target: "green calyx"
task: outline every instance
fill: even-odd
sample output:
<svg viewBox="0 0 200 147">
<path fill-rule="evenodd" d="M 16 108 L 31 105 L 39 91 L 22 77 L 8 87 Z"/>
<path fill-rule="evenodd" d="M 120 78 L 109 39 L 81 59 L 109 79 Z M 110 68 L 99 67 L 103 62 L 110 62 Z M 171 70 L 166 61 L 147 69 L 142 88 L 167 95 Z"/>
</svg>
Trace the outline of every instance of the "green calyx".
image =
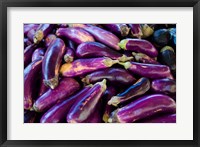
<svg viewBox="0 0 200 147">
<path fill-rule="evenodd" d="M 128 41 L 129 40 L 123 39 L 125 40 L 121 40 L 118 44 L 118 46 L 122 49 L 126 50 L 126 45 Z"/>
</svg>

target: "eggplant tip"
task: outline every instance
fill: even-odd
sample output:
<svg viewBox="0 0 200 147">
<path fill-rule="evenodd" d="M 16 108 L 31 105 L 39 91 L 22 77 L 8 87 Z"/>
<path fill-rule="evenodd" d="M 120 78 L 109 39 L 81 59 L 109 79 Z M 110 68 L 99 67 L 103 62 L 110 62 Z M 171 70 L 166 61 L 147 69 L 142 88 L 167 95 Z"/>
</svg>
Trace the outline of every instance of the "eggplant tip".
<svg viewBox="0 0 200 147">
<path fill-rule="evenodd" d="M 120 62 L 117 60 L 112 60 L 111 58 L 105 57 L 105 59 L 103 63 L 108 67 L 110 67 L 115 64 Z"/>
<path fill-rule="evenodd" d="M 38 44 L 44 37 L 43 31 L 39 30 L 35 33 L 35 34 L 33 39 L 35 44 Z"/>
<path fill-rule="evenodd" d="M 58 85 L 59 81 L 58 80 L 58 76 L 55 76 L 54 78 L 47 80 L 43 80 L 43 82 L 46 86 L 52 88 L 50 89 L 55 89 Z"/>
<path fill-rule="evenodd" d="M 108 121 L 108 123 L 112 123 L 112 118 L 109 118 Z"/>
<path fill-rule="evenodd" d="M 66 55 L 65 54 L 64 59 L 66 63 L 72 62 L 74 58 L 68 55 Z"/>
<path fill-rule="evenodd" d="M 120 103 L 119 98 L 120 97 L 114 96 L 108 101 L 108 105 L 111 105 L 116 106 Z"/>
<path fill-rule="evenodd" d="M 121 40 L 118 44 L 118 46 L 122 49 L 126 50 L 126 45 L 128 41 L 129 40 L 123 39 L 125 40 Z"/>
</svg>

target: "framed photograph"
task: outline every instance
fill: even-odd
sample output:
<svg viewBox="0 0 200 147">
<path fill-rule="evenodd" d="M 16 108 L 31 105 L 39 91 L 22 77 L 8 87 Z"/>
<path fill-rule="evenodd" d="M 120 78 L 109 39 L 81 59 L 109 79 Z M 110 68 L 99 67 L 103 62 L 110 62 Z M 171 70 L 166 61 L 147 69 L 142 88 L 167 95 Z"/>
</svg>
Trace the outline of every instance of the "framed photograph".
<svg viewBox="0 0 200 147">
<path fill-rule="evenodd" d="M 27 1 L 3 0 L 0 4 L 1 15 L 0 40 L 0 76 L 1 80 L 0 91 L 0 146 L 43 146 L 47 145 L 56 146 L 140 146 L 144 147 L 153 146 L 185 146 L 190 147 L 199 145 L 199 95 L 198 91 L 199 83 L 199 48 L 200 4 L 198 0 L 165 1 L 153 0 L 114 1 L 110 0 L 106 1 L 76 0 L 50 0 L 31 0 Z"/>
</svg>

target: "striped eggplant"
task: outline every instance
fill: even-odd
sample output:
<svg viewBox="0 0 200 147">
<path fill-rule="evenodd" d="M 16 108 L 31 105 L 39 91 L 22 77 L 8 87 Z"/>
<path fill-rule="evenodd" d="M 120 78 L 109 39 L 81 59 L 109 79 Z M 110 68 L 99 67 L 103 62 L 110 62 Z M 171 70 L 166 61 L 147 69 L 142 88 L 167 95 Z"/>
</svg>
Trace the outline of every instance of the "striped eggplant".
<svg viewBox="0 0 200 147">
<path fill-rule="evenodd" d="M 66 52 L 64 56 L 64 59 L 66 63 L 74 61 L 75 55 L 74 50 L 68 47 L 66 47 Z"/>
<path fill-rule="evenodd" d="M 157 49 L 148 41 L 143 39 L 138 39 L 129 38 L 121 40 L 119 44 L 118 44 L 120 48 L 125 49 L 123 50 L 128 50 L 140 53 L 143 53 L 149 56 L 155 58 L 153 57 L 157 57 L 158 53 Z"/>
<path fill-rule="evenodd" d="M 52 34 L 48 34 L 45 39 L 45 47 L 48 48 L 53 41 L 57 38 L 56 35 Z"/>
<path fill-rule="evenodd" d="M 161 64 L 153 58 L 152 58 L 147 55 L 142 53 L 138 53 L 132 52 L 132 56 L 133 55 L 135 60 L 138 62 L 150 64 Z"/>
<path fill-rule="evenodd" d="M 24 110 L 24 123 L 34 123 L 36 119 L 36 114 L 37 116 L 36 112 L 27 110 Z"/>
<path fill-rule="evenodd" d="M 96 71 L 102 69 L 108 68 L 115 64 L 119 62 L 118 60 L 113 60 L 107 57 L 100 57 L 98 58 L 82 59 L 78 59 L 70 63 L 66 63 L 61 66 L 60 71 L 61 75 L 65 77 L 74 77 L 76 76 L 88 74 L 88 73 Z"/>
<path fill-rule="evenodd" d="M 51 43 L 46 52 L 44 58 L 42 65 L 42 69 L 44 80 L 44 84 L 52 89 L 53 89 L 58 86 L 59 79 L 58 81 L 59 73 L 59 71 L 61 64 L 65 51 L 65 44 L 63 40 L 59 38 L 57 38 Z"/>
<path fill-rule="evenodd" d="M 102 24 L 102 26 L 103 26 L 116 35 L 119 36 L 125 37 L 126 36 L 129 34 L 130 28 L 125 24 Z"/>
<path fill-rule="evenodd" d="M 98 42 L 86 42 L 81 44 L 77 47 L 76 52 L 76 56 L 79 58 L 86 58 L 103 57 L 108 57 L 112 59 L 117 60 L 124 62 L 128 60 L 130 60 L 134 58 L 132 57 L 127 57 L 126 55 L 122 55 L 122 54 L 116 51 L 111 49 L 103 44 Z"/>
<path fill-rule="evenodd" d="M 40 76 L 40 72 L 42 68 L 42 63 L 43 57 L 41 57 L 35 60 L 24 69 L 24 109 L 28 110 L 31 109 L 31 108 L 33 104 L 33 100 L 34 100 L 36 95 L 35 95 L 37 88 L 36 83 L 37 85 L 37 80 L 39 79 L 36 79 Z"/>
<path fill-rule="evenodd" d="M 108 101 L 108 105 L 118 106 L 120 104 L 128 101 L 133 99 L 137 96 L 143 95 L 145 93 L 150 89 L 150 83 L 149 79 L 148 79 L 144 77 L 141 78 L 135 83 L 127 89 L 121 93 L 117 94 L 119 95 L 114 96 Z"/>
<path fill-rule="evenodd" d="M 32 57 L 32 61 L 33 61 L 42 56 L 43 57 L 45 53 L 45 49 L 43 48 L 38 48 L 33 52 Z"/>
<path fill-rule="evenodd" d="M 109 119 L 108 118 L 108 122 L 113 123 L 117 122 L 124 123 L 131 123 L 144 118 L 154 116 L 163 113 L 174 113 L 176 110 L 176 104 L 174 100 L 168 96 L 167 95 L 157 94 L 153 94 L 151 95 L 147 95 L 142 97 L 123 107 L 116 109 L 118 110 L 113 111 Z"/>
<path fill-rule="evenodd" d="M 79 24 L 70 24 L 71 27 L 77 27 L 82 28 L 87 31 L 94 36 L 95 40 L 104 44 L 116 50 L 120 50 L 120 46 L 119 48 L 118 44 L 120 41 L 118 37 L 112 33 L 108 31 L 93 25 Z"/>
<path fill-rule="evenodd" d="M 131 31 L 130 31 L 132 36 L 134 37 L 141 38 L 143 35 L 142 28 L 141 30 L 141 25 L 139 24 L 128 24 L 128 26 L 129 26 Z"/>
<path fill-rule="evenodd" d="M 34 44 L 30 44 L 32 45 L 27 46 L 24 51 L 24 68 L 28 67 L 26 66 L 30 64 L 32 59 L 32 55 L 35 50 L 37 47 L 38 46 Z"/>
<path fill-rule="evenodd" d="M 98 82 L 94 85 L 93 86 L 87 93 L 88 94 L 82 97 L 82 98 L 77 100 L 73 105 L 70 110 L 66 118 L 67 122 L 72 123 L 80 123 L 86 121 L 95 111 L 97 107 L 96 107 L 100 101 L 100 99 L 107 87 L 106 85 L 106 81 L 105 78 L 102 82 Z"/>
<path fill-rule="evenodd" d="M 80 44 L 84 42 L 91 42 L 95 41 L 92 35 L 91 35 L 86 31 L 80 28 L 60 28 L 56 31 L 56 35 L 59 37 L 62 37 L 68 39 L 69 39 L 76 43 L 76 44 Z"/>
<path fill-rule="evenodd" d="M 79 83 L 75 80 L 71 78 L 63 78 L 60 82 L 58 86 L 54 89 L 50 89 L 38 98 L 35 102 L 33 106 L 33 109 L 37 112 L 43 112 L 47 110 L 53 106 L 55 104 L 60 101 L 62 101 L 64 100 L 76 92 L 80 87 Z"/>
<path fill-rule="evenodd" d="M 37 29 L 39 25 L 37 24 L 25 24 L 24 27 L 24 36 L 27 36 L 28 32 L 33 29 Z"/>
</svg>

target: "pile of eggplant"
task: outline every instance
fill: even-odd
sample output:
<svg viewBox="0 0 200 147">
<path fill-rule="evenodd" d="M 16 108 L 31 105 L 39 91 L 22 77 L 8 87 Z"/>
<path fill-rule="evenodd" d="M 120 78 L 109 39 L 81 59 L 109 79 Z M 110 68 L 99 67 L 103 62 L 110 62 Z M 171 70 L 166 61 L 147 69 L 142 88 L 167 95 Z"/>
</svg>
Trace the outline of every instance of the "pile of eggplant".
<svg viewBox="0 0 200 147">
<path fill-rule="evenodd" d="M 176 123 L 176 24 L 24 24 L 24 123 Z"/>
</svg>

